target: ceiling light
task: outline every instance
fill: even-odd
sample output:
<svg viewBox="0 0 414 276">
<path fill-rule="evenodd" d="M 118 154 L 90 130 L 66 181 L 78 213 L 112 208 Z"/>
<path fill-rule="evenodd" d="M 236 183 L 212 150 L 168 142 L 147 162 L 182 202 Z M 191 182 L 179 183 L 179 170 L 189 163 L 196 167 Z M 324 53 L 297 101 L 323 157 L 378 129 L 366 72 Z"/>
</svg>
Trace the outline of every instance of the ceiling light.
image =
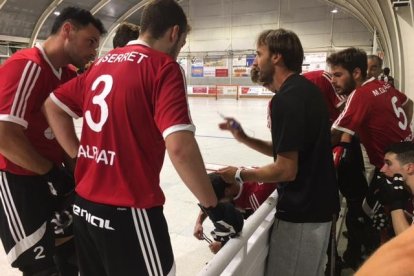
<svg viewBox="0 0 414 276">
<path fill-rule="evenodd" d="M 338 13 L 338 9 L 337 8 L 333 8 L 335 9 L 331 10 L 331 13 Z"/>
<path fill-rule="evenodd" d="M 59 11 L 56 11 L 55 10 L 54 15 L 59 16 L 60 14 L 60 12 Z"/>
</svg>

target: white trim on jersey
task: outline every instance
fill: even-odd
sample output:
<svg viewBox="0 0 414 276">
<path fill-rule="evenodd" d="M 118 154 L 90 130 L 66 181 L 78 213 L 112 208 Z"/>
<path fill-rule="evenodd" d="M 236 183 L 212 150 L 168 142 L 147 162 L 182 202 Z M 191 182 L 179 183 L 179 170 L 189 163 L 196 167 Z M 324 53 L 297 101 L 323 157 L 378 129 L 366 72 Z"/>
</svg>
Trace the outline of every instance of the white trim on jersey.
<svg viewBox="0 0 414 276">
<path fill-rule="evenodd" d="M 0 115 L 0 121 L 6 121 L 15 123 L 20 125 L 27 129 L 28 126 L 28 122 L 25 120 L 21 118 L 16 117 L 11 115 Z"/>
<path fill-rule="evenodd" d="M 253 210 L 257 210 L 260 206 L 260 204 L 255 194 L 251 194 L 253 195 L 249 196 L 249 200 L 250 204 L 251 205 Z"/>
<path fill-rule="evenodd" d="M 175 132 L 180 131 L 190 131 L 194 133 L 195 131 L 195 126 L 192 124 L 177 124 L 179 125 L 174 125 L 164 130 L 163 134 L 162 134 L 165 140 L 167 137 L 167 136 Z"/>
<path fill-rule="evenodd" d="M 378 80 L 376 78 L 372 77 L 371 78 L 365 81 L 361 86 L 363 86 L 368 83 L 373 81 Z"/>
<path fill-rule="evenodd" d="M 28 99 L 32 92 L 35 84 L 40 74 L 41 70 L 40 66 L 32 61 L 28 61 L 23 71 L 19 81 L 18 87 L 16 91 L 10 113 L 10 115 L 20 118 L 24 118 L 26 108 Z"/>
<path fill-rule="evenodd" d="M 44 59 L 48 64 L 55 76 L 60 80 L 61 80 L 62 70 L 62 68 L 59 68 L 59 70 L 56 70 L 54 66 L 52 64 L 45 52 L 42 45 L 39 43 L 38 43 L 34 46 L 39 49 Z"/>
<path fill-rule="evenodd" d="M 356 90 L 353 90 L 348 97 L 348 99 L 344 108 L 344 109 L 338 117 L 333 124 L 332 128 L 335 128 L 339 130 L 338 126 L 341 119 L 342 119 L 346 112 L 351 102 Z M 347 133 L 349 133 L 348 131 Z"/>
<path fill-rule="evenodd" d="M 49 95 L 51 100 L 60 108 L 73 118 L 77 119 L 80 117 L 75 113 L 66 105 L 57 98 L 54 94 L 55 93 L 52 93 Z"/>
<path fill-rule="evenodd" d="M 142 253 L 147 269 L 149 275 L 163 275 L 163 272 L 156 244 L 153 235 L 151 225 L 149 222 L 146 210 L 142 209 L 131 208 L 132 215 L 137 235 L 140 245 Z"/>
<path fill-rule="evenodd" d="M 347 133 L 353 136 L 354 134 L 355 136 L 355 132 L 346 128 L 341 127 L 336 125 L 332 126 L 332 128 L 333 128 L 343 132 Z"/>
<path fill-rule="evenodd" d="M 139 39 L 135 39 L 137 40 L 132 40 L 127 43 L 127 45 L 143 45 L 147 47 L 151 48 L 151 47 L 148 43 L 143 40 Z"/>
</svg>

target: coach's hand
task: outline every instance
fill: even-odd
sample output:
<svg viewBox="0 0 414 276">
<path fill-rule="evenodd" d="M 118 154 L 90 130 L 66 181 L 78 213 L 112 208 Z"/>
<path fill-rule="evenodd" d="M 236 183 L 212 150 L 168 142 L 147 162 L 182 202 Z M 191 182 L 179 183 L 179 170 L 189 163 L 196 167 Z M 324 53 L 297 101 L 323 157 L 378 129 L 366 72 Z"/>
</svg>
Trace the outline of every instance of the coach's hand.
<svg viewBox="0 0 414 276">
<path fill-rule="evenodd" d="M 247 136 L 242 128 L 240 123 L 233 118 L 229 117 L 224 117 L 225 122 L 223 122 L 219 124 L 219 128 L 222 130 L 226 130 L 230 131 L 236 140 L 240 142 L 246 138 Z"/>
<path fill-rule="evenodd" d="M 333 148 L 333 156 L 334 164 L 335 168 L 338 168 L 340 164 L 348 159 L 349 159 L 350 149 L 350 143 L 344 142 L 340 142 L 338 145 Z"/>
<path fill-rule="evenodd" d="M 235 208 L 232 204 L 228 203 L 223 203 L 219 202 L 216 207 L 206 208 L 200 205 L 199 205 L 202 210 L 207 214 L 213 223 L 215 228 L 211 233 L 215 241 L 226 241 L 230 238 L 237 236 L 240 231 L 242 230 L 244 222 L 242 214 L 237 210 Z"/>
<path fill-rule="evenodd" d="M 51 193 L 56 196 L 57 195 L 65 195 L 71 192 L 75 187 L 75 183 L 74 179 L 73 174 L 69 172 L 66 168 L 53 165 L 52 169 L 47 173 L 43 176 L 49 185 L 50 190 L 51 188 Z"/>
</svg>

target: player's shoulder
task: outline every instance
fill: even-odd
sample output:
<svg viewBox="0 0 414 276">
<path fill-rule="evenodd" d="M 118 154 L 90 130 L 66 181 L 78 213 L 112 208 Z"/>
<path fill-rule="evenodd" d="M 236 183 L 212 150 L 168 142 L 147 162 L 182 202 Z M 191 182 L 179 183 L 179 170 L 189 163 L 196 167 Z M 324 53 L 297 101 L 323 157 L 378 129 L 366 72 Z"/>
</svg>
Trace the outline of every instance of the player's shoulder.
<svg viewBox="0 0 414 276">
<path fill-rule="evenodd" d="M 313 71 L 309 71 L 302 74 L 304 77 L 310 80 L 312 79 L 319 78 L 323 77 L 324 70 L 315 70 Z"/>
<path fill-rule="evenodd" d="M 9 58 L 8 58 L 4 64 L 5 65 L 20 63 L 24 63 L 31 62 L 41 65 L 43 60 L 41 53 L 36 47 L 32 47 L 32 48 L 23 49 L 18 51 L 15 53 Z"/>
</svg>

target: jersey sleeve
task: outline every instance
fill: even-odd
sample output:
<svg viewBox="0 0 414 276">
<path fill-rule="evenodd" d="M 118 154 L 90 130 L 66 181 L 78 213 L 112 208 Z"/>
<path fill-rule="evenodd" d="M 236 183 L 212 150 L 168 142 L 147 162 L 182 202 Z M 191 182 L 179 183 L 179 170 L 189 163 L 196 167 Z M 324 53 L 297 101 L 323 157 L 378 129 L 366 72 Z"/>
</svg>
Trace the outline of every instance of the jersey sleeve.
<svg viewBox="0 0 414 276">
<path fill-rule="evenodd" d="M 0 120 L 12 122 L 20 125 L 26 128 L 28 127 L 28 117 L 35 104 L 37 98 L 35 94 L 36 89 L 35 88 L 39 81 L 40 81 L 42 68 L 33 61 L 21 59 L 9 62 L 2 66 L 0 70 Z"/>
<path fill-rule="evenodd" d="M 156 98 L 154 118 L 158 128 L 165 139 L 169 135 L 177 131 L 185 130 L 195 132 L 195 127 L 192 122 L 188 105 L 187 98 L 185 78 L 179 66 L 176 62 L 171 62 L 163 67 L 160 72 L 156 88 Z"/>
<path fill-rule="evenodd" d="M 54 91 L 50 95 L 51 100 L 58 106 L 68 114 L 72 117 L 76 119 L 83 116 L 82 106 L 83 106 L 83 95 L 82 91 L 84 91 L 84 80 L 86 77 L 86 73 L 83 74 L 73 79 L 60 86 Z"/>
<path fill-rule="evenodd" d="M 369 97 L 368 98 L 369 93 L 365 93 L 365 91 L 361 90 L 355 90 L 350 96 L 343 111 L 333 125 L 332 128 L 336 129 L 349 134 L 354 135 L 357 130 L 361 127 L 364 122 L 364 118 L 366 118 L 369 111 L 370 106 Z"/>
<path fill-rule="evenodd" d="M 406 95 L 398 90 L 395 90 L 399 93 L 396 93 L 396 95 L 399 101 L 401 102 L 402 106 L 406 105 L 409 99 Z"/>
</svg>

